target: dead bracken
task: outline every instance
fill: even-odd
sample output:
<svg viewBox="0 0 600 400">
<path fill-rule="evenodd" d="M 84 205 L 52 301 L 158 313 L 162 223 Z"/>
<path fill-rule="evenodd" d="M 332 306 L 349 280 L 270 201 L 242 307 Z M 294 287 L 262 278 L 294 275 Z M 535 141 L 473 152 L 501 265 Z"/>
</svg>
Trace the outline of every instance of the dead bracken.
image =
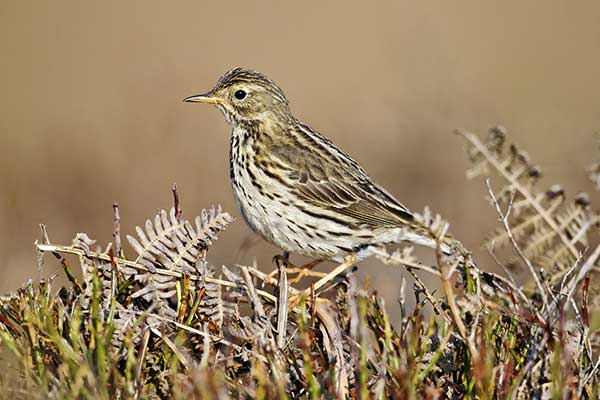
<svg viewBox="0 0 600 400">
<path fill-rule="evenodd" d="M 274 274 L 267 274 L 255 265 L 212 266 L 209 255 L 211 244 L 234 219 L 218 207 L 205 210 L 190 222 L 183 218 L 176 186 L 173 209 L 160 211 L 127 239 L 136 256 L 126 255 L 122 246 L 118 204 L 114 206 L 113 242 L 102 248 L 84 233 L 78 233 L 69 246 L 52 244 L 45 227 L 37 244 L 41 264 L 46 253 L 52 253 L 63 268 L 71 284 L 56 290 L 51 277 L 0 298 L 0 338 L 3 361 L 10 366 L 2 376 L 2 394 L 17 398 L 104 398 L 108 399 L 171 398 L 257 399 L 316 398 L 573 398 L 596 399 L 600 396 L 600 298 L 597 276 L 599 216 L 587 194 L 579 194 L 570 199 L 559 185 L 539 189 L 542 169 L 532 163 L 529 155 L 513 143 L 507 147 L 507 129 L 495 126 L 484 141 L 464 130 L 456 132 L 466 140 L 471 166 L 468 177 L 484 176 L 488 197 L 499 218 L 499 228 L 484 242 L 492 260 L 506 272 L 501 275 L 484 272 L 457 240 L 450 255 L 436 251 L 436 265 L 422 265 L 407 245 L 393 252 L 379 251 L 376 256 L 384 263 L 402 266 L 409 276 L 400 283 L 399 324 L 391 323 L 385 300 L 356 281 L 352 259 L 301 289 L 279 261 Z M 427 210 L 417 217 L 436 233 L 441 244 L 449 225 Z M 441 290 L 428 289 L 422 277 L 428 275 L 439 281 Z M 588 171 L 593 183 L 599 182 L 596 166 Z M 81 271 L 76 274 L 70 264 L 77 257 Z M 412 280 L 412 293 L 406 288 Z"/>
</svg>

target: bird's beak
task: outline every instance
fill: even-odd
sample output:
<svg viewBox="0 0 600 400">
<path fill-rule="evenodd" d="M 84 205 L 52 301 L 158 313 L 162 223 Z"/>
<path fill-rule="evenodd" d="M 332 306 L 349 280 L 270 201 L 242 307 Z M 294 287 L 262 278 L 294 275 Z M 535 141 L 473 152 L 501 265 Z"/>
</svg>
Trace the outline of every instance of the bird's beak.
<svg viewBox="0 0 600 400">
<path fill-rule="evenodd" d="M 210 104 L 220 104 L 225 103 L 225 100 L 219 97 L 216 97 L 209 92 L 203 94 L 191 96 L 184 99 L 183 101 L 186 102 L 207 103 Z"/>
</svg>

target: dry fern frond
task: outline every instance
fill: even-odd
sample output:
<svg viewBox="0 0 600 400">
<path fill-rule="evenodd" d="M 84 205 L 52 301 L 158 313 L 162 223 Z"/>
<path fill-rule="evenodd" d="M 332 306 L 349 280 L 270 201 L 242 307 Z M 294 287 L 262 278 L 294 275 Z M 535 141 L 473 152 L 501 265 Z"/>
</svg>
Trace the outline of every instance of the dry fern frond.
<svg viewBox="0 0 600 400">
<path fill-rule="evenodd" d="M 95 276 L 98 276 L 102 287 L 100 303 L 104 309 L 109 309 L 113 301 L 117 291 L 116 284 L 116 269 L 111 265 L 110 261 L 94 259 L 88 256 L 92 253 L 91 246 L 96 245 L 96 241 L 92 239 L 85 233 L 78 233 L 73 240 L 72 247 L 83 250 L 84 254 L 80 255 L 79 258 L 82 273 L 84 288 L 84 301 L 89 302 L 93 293 L 93 281 Z"/>
<path fill-rule="evenodd" d="M 156 215 L 152 221 L 148 220 L 144 230 L 137 228 L 138 239 L 131 236 L 127 237 L 131 245 L 138 253 L 138 257 L 133 261 L 113 256 L 110 245 L 103 252 L 100 248 L 92 252 L 91 247 L 96 242 L 83 233 L 78 234 L 70 247 L 51 245 L 46 239 L 46 243 L 38 243 L 38 248 L 42 251 L 51 251 L 55 253 L 71 253 L 79 256 L 84 282 L 84 301 L 89 302 L 94 274 L 98 274 L 102 287 L 102 295 L 101 304 L 104 309 L 125 314 L 130 311 L 150 308 L 162 316 L 177 319 L 182 311 L 189 311 L 192 301 L 199 298 L 193 295 L 203 289 L 203 296 L 197 307 L 198 315 L 202 321 L 211 321 L 220 329 L 223 322 L 224 308 L 221 285 L 236 286 L 232 283 L 214 278 L 214 270 L 207 268 L 206 251 L 217 236 L 233 219 L 219 208 L 212 207 L 209 211 L 203 210 L 200 217 L 195 217 L 195 227 L 189 221 L 176 219 L 174 207 L 168 214 L 163 210 Z M 127 300 L 115 303 L 115 297 L 120 294 L 117 281 L 127 290 Z M 143 299 L 146 303 L 130 310 L 130 303 L 138 298 Z M 128 326 L 134 325 L 130 320 Z"/>
<path fill-rule="evenodd" d="M 475 134 L 462 130 L 457 131 L 467 142 L 467 153 L 473 165 L 467 172 L 467 177 L 489 176 L 492 172 L 500 176 L 504 183 L 494 196 L 502 207 L 510 213 L 508 217 L 512 235 L 526 257 L 530 258 L 550 273 L 552 283 L 557 283 L 588 248 L 590 234 L 600 221 L 597 213 L 591 211 L 587 194 L 579 194 L 572 200 L 567 200 L 563 189 L 558 185 L 554 185 L 544 192 L 537 190 L 536 185 L 542 175 L 540 168 L 533 164 L 528 154 L 516 145 L 510 145 L 506 152 L 506 130 L 500 126 L 490 129 L 487 140 L 481 141 Z M 509 244 L 509 235 L 505 229 L 498 229 L 485 243 L 490 247 Z"/>
<path fill-rule="evenodd" d="M 152 220 L 146 220 L 145 229 L 136 226 L 137 238 L 127 235 L 128 241 L 138 254 L 135 262 L 147 266 L 149 270 L 145 272 L 135 271 L 127 271 L 135 275 L 135 281 L 141 283 L 141 288 L 132 294 L 133 298 L 141 297 L 157 306 L 157 314 L 176 319 L 181 302 L 189 299 L 179 299 L 177 307 L 173 307 L 169 300 L 181 289 L 182 281 L 170 275 L 161 275 L 153 273 L 160 269 L 179 272 L 185 275 L 194 274 L 201 277 L 205 277 L 206 251 L 212 240 L 216 239 L 219 232 L 223 230 L 233 219 L 228 214 L 222 212 L 220 208 L 211 208 L 209 212 L 203 210 L 201 216 L 195 218 L 195 228 L 189 221 L 176 218 L 176 209 L 172 207 L 169 213 L 162 209 Z M 188 290 L 195 292 L 199 290 L 199 281 L 189 281 L 185 284 L 190 286 Z M 210 299 L 220 296 L 220 289 L 211 287 Z M 219 320 L 219 327 L 222 322 L 222 316 Z"/>
<path fill-rule="evenodd" d="M 212 240 L 217 239 L 217 234 L 233 221 L 232 217 L 227 213 L 223 213 L 220 208 L 212 207 L 209 212 L 203 210 L 201 216 L 195 218 L 195 228 L 189 221 L 177 219 L 174 207 L 168 213 L 162 209 L 152 220 L 147 220 L 145 224 L 145 230 L 136 226 L 137 238 L 127 234 L 128 241 L 138 254 L 135 262 L 148 266 L 151 270 L 158 265 L 160 268 L 188 273 L 198 273 L 196 266 L 198 260 L 205 258 L 205 252 Z"/>
</svg>

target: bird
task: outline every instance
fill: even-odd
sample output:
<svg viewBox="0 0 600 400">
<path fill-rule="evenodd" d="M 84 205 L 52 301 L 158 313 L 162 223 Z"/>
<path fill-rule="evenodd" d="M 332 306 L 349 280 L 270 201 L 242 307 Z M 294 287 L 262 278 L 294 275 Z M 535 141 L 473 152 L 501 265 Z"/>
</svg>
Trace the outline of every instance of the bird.
<svg viewBox="0 0 600 400">
<path fill-rule="evenodd" d="M 284 250 L 284 254 L 300 254 L 311 258 L 316 263 L 325 260 L 341 262 L 350 257 L 357 261 L 367 258 L 386 245 L 407 242 L 434 248 L 438 246 L 435 233 L 392 195 L 370 177 L 360 164 L 326 137 L 295 117 L 284 92 L 275 82 L 260 72 L 243 68 L 236 68 L 224 73 L 209 92 L 184 98 L 184 102 L 212 104 L 218 108 L 231 128 L 229 159 L 230 178 L 236 205 L 248 226 L 267 241 Z"/>
</svg>

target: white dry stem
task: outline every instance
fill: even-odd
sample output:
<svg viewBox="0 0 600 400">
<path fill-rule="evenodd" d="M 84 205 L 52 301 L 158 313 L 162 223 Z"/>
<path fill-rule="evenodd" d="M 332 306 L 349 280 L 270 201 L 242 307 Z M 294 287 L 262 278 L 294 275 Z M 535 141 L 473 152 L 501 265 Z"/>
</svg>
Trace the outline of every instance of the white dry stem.
<svg viewBox="0 0 600 400">
<path fill-rule="evenodd" d="M 531 262 L 524 253 L 515 239 L 508 221 L 514 197 L 514 193 L 511 197 L 506 213 L 502 211 L 498 201 L 491 187 L 489 178 L 486 178 L 485 183 L 486 187 L 498 214 L 499 214 L 499 220 L 503 225 L 514 249 L 527 266 L 541 295 L 544 304 L 545 310 L 548 310 L 548 299 L 546 291 L 543 286 L 536 271 Z"/>
<path fill-rule="evenodd" d="M 276 340 L 279 348 L 283 349 L 285 345 L 285 341 L 288 315 L 288 286 L 286 268 L 284 263 L 278 263 L 279 277 L 279 292 L 277 312 L 277 335 Z"/>
</svg>

